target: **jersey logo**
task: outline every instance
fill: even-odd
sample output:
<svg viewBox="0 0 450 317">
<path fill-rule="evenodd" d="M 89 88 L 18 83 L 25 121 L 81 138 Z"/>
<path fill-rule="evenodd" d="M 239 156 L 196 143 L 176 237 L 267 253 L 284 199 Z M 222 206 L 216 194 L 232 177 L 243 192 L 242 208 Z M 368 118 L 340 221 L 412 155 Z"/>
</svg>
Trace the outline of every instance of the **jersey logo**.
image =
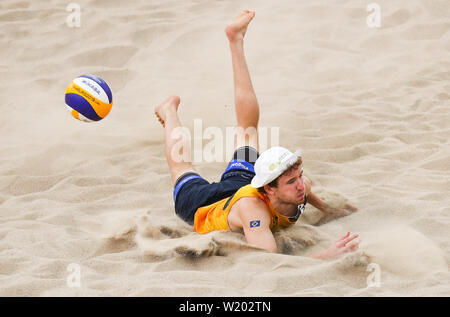
<svg viewBox="0 0 450 317">
<path fill-rule="evenodd" d="M 255 221 L 250 221 L 250 228 L 259 227 L 260 227 L 260 220 L 253 220 Z"/>
</svg>

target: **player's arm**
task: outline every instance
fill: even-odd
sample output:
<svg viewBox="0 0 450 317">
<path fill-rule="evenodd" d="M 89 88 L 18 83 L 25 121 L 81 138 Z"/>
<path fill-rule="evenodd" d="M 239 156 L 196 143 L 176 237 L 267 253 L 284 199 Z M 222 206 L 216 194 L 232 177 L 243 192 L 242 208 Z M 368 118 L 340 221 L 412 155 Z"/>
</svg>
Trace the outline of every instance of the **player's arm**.
<svg viewBox="0 0 450 317">
<path fill-rule="evenodd" d="M 240 218 L 245 237 L 248 243 L 264 249 L 270 252 L 277 253 L 277 247 L 276 242 L 270 227 L 271 217 L 266 205 L 258 199 L 246 199 L 241 204 L 239 211 L 239 218 Z"/>
<path fill-rule="evenodd" d="M 305 176 L 303 176 L 304 180 L 304 184 L 306 189 L 306 193 L 308 198 L 308 203 L 321 211 L 325 213 L 332 214 L 336 214 L 347 215 L 358 210 L 358 209 L 349 203 L 348 203 L 342 208 L 334 208 L 321 199 L 311 191 L 311 181 Z"/>
<path fill-rule="evenodd" d="M 315 207 L 323 212 L 326 212 L 327 207 L 328 208 L 327 204 L 316 195 L 312 192 L 311 187 L 312 187 L 312 183 L 308 177 L 304 176 L 303 175 L 303 180 L 307 197 L 308 197 L 308 203 Z"/>
</svg>

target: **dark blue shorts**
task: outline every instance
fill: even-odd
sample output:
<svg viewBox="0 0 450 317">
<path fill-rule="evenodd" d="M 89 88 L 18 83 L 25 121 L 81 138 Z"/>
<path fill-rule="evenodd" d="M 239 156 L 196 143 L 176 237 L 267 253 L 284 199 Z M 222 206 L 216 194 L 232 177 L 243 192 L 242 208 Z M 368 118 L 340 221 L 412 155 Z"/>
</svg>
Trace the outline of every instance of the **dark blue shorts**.
<svg viewBox="0 0 450 317">
<path fill-rule="evenodd" d="M 232 195 L 240 188 L 251 183 L 251 181 L 255 174 L 254 169 L 254 163 L 259 155 L 256 149 L 246 146 L 237 149 L 223 174 L 219 182 L 210 183 L 203 178 L 198 173 L 190 172 L 181 175 L 177 180 L 174 187 L 174 193 L 175 211 L 178 216 L 189 224 L 193 226 L 195 213 L 198 208 L 209 205 Z"/>
</svg>

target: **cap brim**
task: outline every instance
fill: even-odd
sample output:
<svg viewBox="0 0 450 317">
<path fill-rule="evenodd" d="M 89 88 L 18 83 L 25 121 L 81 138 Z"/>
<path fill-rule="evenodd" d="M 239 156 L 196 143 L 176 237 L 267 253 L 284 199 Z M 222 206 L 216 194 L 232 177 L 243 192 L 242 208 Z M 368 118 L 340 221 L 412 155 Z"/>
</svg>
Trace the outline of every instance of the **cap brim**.
<svg viewBox="0 0 450 317">
<path fill-rule="evenodd" d="M 264 186 L 264 182 L 257 178 L 257 176 L 254 176 L 251 181 L 251 186 L 254 188 L 260 188 L 260 187 Z"/>
<path fill-rule="evenodd" d="M 273 175 L 270 177 L 264 180 L 261 179 L 256 176 L 254 176 L 251 182 L 252 187 L 257 188 L 263 187 L 263 186 L 268 184 L 277 178 L 277 177 L 282 174 L 277 174 L 279 175 Z"/>
<path fill-rule="evenodd" d="M 259 188 L 263 186 L 268 184 L 274 180 L 282 174 L 282 171 L 277 171 L 277 172 L 272 174 L 271 176 L 266 179 L 263 180 L 259 178 L 256 176 L 254 176 L 251 182 L 252 187 L 257 188 Z"/>
</svg>

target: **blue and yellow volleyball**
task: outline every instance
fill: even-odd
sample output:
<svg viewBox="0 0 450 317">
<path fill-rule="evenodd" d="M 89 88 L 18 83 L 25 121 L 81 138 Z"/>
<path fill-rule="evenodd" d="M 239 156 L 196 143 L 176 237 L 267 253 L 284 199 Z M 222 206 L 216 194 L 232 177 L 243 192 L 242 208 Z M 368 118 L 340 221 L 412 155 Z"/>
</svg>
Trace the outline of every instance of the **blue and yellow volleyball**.
<svg viewBox="0 0 450 317">
<path fill-rule="evenodd" d="M 68 86 L 65 93 L 65 103 L 74 118 L 86 122 L 98 121 L 106 117 L 109 113 L 113 105 L 111 89 L 103 79 L 94 75 L 83 75 L 74 79 Z"/>
</svg>

